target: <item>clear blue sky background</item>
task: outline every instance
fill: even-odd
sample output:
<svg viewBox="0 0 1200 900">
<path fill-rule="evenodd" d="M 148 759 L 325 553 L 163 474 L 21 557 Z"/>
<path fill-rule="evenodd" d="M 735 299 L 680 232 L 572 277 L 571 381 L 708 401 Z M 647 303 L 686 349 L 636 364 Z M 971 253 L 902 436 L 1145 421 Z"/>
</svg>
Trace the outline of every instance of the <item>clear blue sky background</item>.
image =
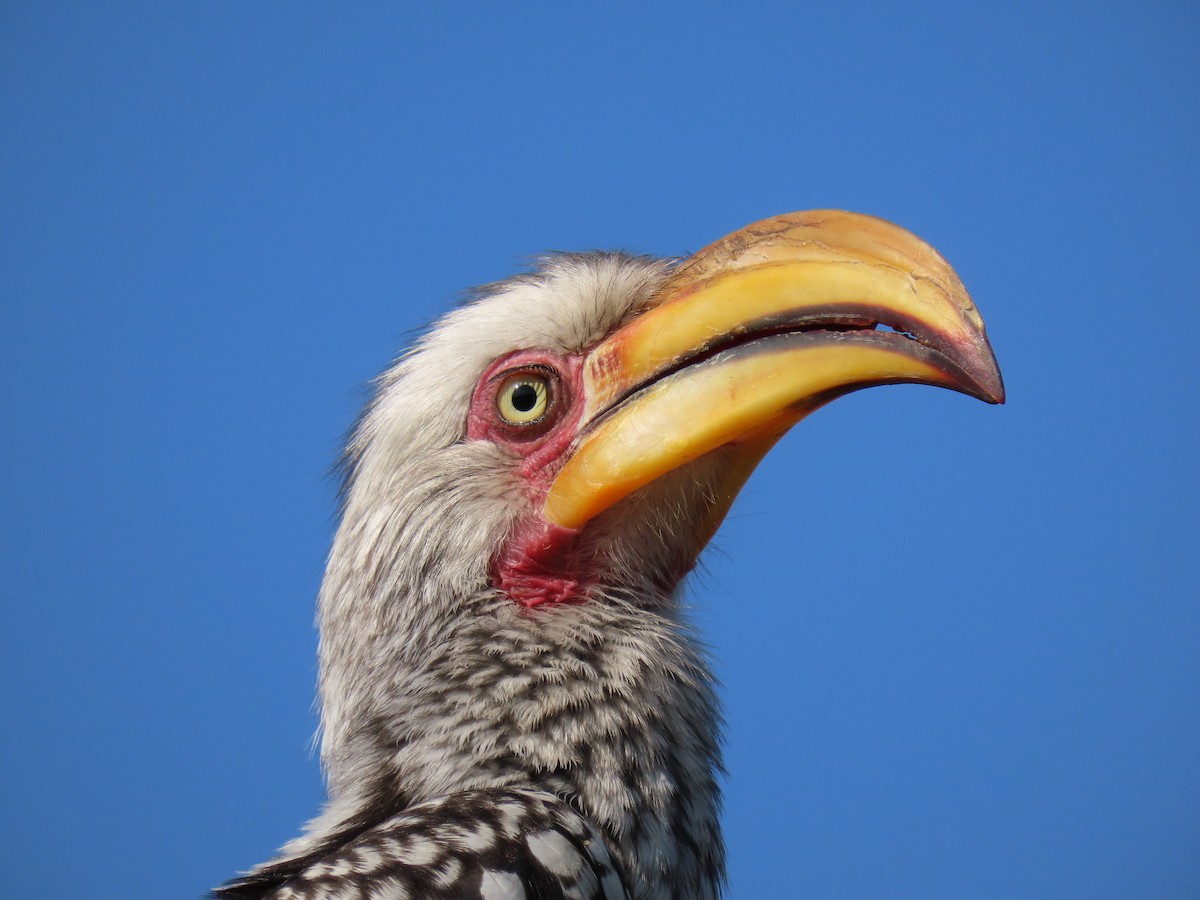
<svg viewBox="0 0 1200 900">
<path fill-rule="evenodd" d="M 691 590 L 720 666 L 729 723 L 726 820 L 733 897 L 1179 898 L 1200 896 L 1200 595 L 1196 580 L 1200 372 L 1195 326 L 1200 230 L 1200 7 L 1192 3 L 603 4 L 5 3 L 0 14 L 0 328 L 3 405 L 3 896 L 186 899 L 265 857 L 317 809 L 323 792 L 315 757 L 313 602 L 333 524 L 334 486 L 325 476 L 369 379 L 467 286 L 508 275 L 541 250 L 613 247 L 680 255 L 754 219 L 796 208 L 843 207 L 889 217 L 930 240 L 956 265 L 984 313 L 1010 389 L 1004 409 L 917 386 L 865 392 L 831 406 L 796 429 L 754 477 Z"/>
</svg>

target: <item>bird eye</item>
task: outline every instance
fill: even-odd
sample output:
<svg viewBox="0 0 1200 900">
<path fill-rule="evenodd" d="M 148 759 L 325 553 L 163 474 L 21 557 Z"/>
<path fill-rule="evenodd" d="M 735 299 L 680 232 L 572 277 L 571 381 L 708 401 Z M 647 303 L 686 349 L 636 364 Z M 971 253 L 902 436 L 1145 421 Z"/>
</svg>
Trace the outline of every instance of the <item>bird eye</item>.
<svg viewBox="0 0 1200 900">
<path fill-rule="evenodd" d="M 550 400 L 547 377 L 536 373 L 524 372 L 511 375 L 503 381 L 497 395 L 497 410 L 503 420 L 509 424 L 519 426 L 529 425 L 540 421 L 547 411 Z"/>
</svg>

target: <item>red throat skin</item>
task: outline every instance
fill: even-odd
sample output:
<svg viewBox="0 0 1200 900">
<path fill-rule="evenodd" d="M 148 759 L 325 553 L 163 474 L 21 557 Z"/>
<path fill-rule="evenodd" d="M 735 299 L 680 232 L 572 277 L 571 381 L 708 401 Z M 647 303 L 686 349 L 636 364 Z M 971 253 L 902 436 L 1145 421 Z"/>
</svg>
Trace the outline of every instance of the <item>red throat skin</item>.
<svg viewBox="0 0 1200 900">
<path fill-rule="evenodd" d="M 529 609 L 547 603 L 579 602 L 583 600 L 585 587 L 592 581 L 591 573 L 578 554 L 573 552 L 577 532 L 547 523 L 539 517 L 524 520 L 510 536 L 493 567 L 493 584 L 517 602 Z"/>
</svg>

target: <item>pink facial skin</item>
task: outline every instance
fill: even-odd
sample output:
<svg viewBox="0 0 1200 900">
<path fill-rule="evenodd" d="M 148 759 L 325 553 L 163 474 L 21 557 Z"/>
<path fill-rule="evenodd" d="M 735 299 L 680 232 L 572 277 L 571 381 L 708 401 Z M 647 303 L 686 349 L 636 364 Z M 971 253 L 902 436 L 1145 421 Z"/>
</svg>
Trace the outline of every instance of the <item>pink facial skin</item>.
<svg viewBox="0 0 1200 900">
<path fill-rule="evenodd" d="M 490 441 L 512 453 L 530 501 L 531 512 L 519 521 L 492 565 L 493 584 L 518 603 L 530 608 L 546 603 L 574 602 L 583 599 L 583 586 L 589 582 L 590 569 L 574 550 L 576 531 L 551 524 L 540 515 L 544 499 L 577 435 L 582 413 L 582 356 L 559 356 L 543 351 L 525 350 L 501 358 L 484 373 L 475 390 L 468 415 L 467 439 Z M 536 422 L 523 425 L 509 424 L 499 415 L 496 395 L 508 376 L 525 371 L 547 378 L 549 398 L 546 413 Z"/>
</svg>

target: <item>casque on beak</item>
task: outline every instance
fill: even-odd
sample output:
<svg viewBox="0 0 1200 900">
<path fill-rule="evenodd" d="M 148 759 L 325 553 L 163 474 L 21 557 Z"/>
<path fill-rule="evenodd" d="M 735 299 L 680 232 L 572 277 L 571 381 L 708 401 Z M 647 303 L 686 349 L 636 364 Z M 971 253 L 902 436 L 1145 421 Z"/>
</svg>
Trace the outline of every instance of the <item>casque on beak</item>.
<svg viewBox="0 0 1200 900">
<path fill-rule="evenodd" d="M 710 522 L 704 523 L 702 540 L 707 543 L 750 473 L 779 437 L 813 410 L 853 390 L 887 383 L 922 383 L 953 389 L 992 403 L 1005 402 L 1002 379 L 981 318 L 956 273 L 932 247 L 905 230 L 872 216 L 828 210 L 788 214 L 757 222 L 706 247 L 681 264 L 648 308 L 591 351 L 584 365 L 585 423 L 568 459 L 549 489 L 543 512 L 546 522 L 572 531 L 652 480 L 717 448 L 732 444 L 728 467 Z"/>
</svg>

